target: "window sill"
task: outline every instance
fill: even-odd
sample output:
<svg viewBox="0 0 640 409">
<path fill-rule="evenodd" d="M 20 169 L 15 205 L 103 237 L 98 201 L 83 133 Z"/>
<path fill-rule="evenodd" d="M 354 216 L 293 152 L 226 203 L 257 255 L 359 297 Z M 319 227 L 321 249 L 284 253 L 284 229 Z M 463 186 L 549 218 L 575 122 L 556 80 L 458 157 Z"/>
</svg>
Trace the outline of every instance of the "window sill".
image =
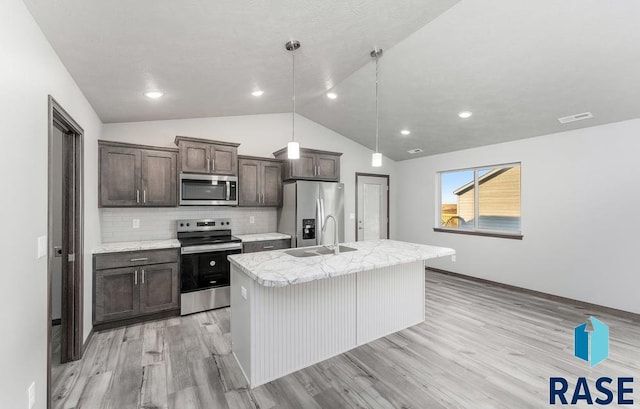
<svg viewBox="0 0 640 409">
<path fill-rule="evenodd" d="M 510 239 L 519 240 L 523 240 L 523 234 L 496 233 L 492 232 L 474 231 L 456 230 L 452 229 L 438 228 L 433 228 L 434 233 L 435 232 L 449 233 L 458 234 L 469 235 L 489 237 Z"/>
</svg>

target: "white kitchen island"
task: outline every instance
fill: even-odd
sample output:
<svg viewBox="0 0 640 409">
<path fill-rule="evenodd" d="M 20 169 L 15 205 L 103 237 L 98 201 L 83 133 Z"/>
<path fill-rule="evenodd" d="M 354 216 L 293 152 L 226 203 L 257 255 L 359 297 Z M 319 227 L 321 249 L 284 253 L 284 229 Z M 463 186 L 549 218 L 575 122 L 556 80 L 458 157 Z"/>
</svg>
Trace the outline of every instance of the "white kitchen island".
<svg viewBox="0 0 640 409">
<path fill-rule="evenodd" d="M 341 244 L 357 251 L 306 257 L 293 257 L 287 250 L 231 255 L 231 319 L 232 351 L 252 388 L 347 351 L 355 347 L 422 322 L 425 318 L 425 260 L 455 254 L 453 249 L 389 240 L 375 240 Z M 291 249 L 298 252 L 305 249 Z"/>
</svg>

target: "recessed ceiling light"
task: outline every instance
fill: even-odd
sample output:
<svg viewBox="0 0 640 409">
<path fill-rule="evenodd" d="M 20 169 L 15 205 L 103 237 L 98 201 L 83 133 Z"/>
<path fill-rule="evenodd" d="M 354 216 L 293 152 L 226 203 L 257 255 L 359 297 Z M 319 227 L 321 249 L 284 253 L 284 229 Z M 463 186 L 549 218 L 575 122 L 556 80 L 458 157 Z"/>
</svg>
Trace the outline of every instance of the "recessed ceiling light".
<svg viewBox="0 0 640 409">
<path fill-rule="evenodd" d="M 472 112 L 470 111 L 461 111 L 463 112 L 459 112 L 458 115 L 460 118 L 465 119 L 470 118 L 472 116 Z"/>
<path fill-rule="evenodd" d="M 407 129 L 404 129 L 400 131 L 401 134 L 407 136 L 405 135 L 409 135 L 411 132 L 411 131 Z"/>
<path fill-rule="evenodd" d="M 256 90 L 252 92 L 251 95 L 255 97 L 259 97 L 263 95 L 264 93 L 264 91 L 262 90 Z"/>
<path fill-rule="evenodd" d="M 326 95 L 328 98 L 333 100 L 337 98 L 337 94 L 332 92 L 327 93 Z"/>
<path fill-rule="evenodd" d="M 411 149 L 407 151 L 410 154 L 415 154 L 423 152 L 424 151 L 420 148 L 413 148 L 415 149 Z"/>
<path fill-rule="evenodd" d="M 164 94 L 164 93 L 160 91 L 148 91 L 144 93 L 145 96 L 152 99 L 157 99 L 165 95 Z"/>
</svg>

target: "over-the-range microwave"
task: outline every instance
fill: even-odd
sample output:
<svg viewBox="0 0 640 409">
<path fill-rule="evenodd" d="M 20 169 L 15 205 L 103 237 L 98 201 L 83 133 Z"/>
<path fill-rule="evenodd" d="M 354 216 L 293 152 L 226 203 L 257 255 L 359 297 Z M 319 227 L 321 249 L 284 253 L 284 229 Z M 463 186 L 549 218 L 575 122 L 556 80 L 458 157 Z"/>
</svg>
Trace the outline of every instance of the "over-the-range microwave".
<svg viewBox="0 0 640 409">
<path fill-rule="evenodd" d="M 215 205 L 228 205 L 233 206 L 238 204 L 237 195 L 237 177 L 233 176 L 198 174 L 180 173 L 180 205 L 196 205 L 200 206 Z"/>
</svg>

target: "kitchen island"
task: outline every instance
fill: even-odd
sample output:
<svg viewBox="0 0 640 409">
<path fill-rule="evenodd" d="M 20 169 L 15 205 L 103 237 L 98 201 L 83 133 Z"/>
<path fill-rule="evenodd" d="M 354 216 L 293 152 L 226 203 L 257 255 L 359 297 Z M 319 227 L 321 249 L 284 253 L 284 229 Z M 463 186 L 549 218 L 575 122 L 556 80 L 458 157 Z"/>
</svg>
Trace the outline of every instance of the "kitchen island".
<svg viewBox="0 0 640 409">
<path fill-rule="evenodd" d="M 453 249 L 389 240 L 374 240 L 341 244 L 345 251 L 336 255 L 323 248 L 307 248 L 234 255 L 228 256 L 231 263 L 231 318 L 232 350 L 249 384 L 253 388 L 361 345 L 424 321 L 425 292 L 424 265 L 426 259 L 454 255 Z"/>
</svg>

